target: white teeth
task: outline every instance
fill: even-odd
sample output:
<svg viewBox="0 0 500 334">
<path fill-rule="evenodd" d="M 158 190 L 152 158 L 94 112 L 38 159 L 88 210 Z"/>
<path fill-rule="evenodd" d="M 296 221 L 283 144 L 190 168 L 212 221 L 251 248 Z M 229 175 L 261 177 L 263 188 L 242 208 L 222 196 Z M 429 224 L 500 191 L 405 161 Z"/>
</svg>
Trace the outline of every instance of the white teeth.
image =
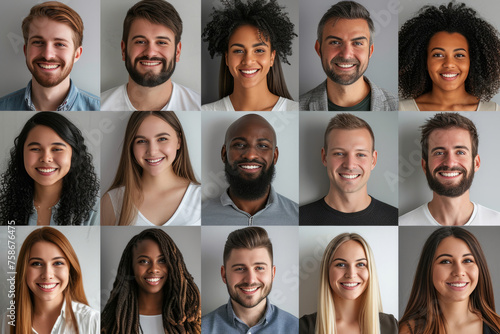
<svg viewBox="0 0 500 334">
<path fill-rule="evenodd" d="M 160 281 L 160 278 L 146 278 L 146 281 L 150 282 L 155 283 Z"/>
<path fill-rule="evenodd" d="M 244 169 L 256 169 L 261 167 L 257 165 L 256 165 L 241 165 L 240 167 Z"/>
<path fill-rule="evenodd" d="M 37 170 L 43 173 L 48 173 L 53 172 L 57 169 L 55 168 L 37 168 Z"/>
<path fill-rule="evenodd" d="M 338 64 L 336 65 L 342 68 L 350 68 L 356 66 L 353 64 Z"/>
<path fill-rule="evenodd" d="M 466 283 L 449 283 L 450 286 L 455 287 L 462 288 L 460 287 L 464 287 L 468 284 Z"/>
<path fill-rule="evenodd" d="M 39 66 L 45 69 L 54 69 L 60 66 L 56 64 L 52 65 L 39 64 Z"/>
<path fill-rule="evenodd" d="M 243 291 L 248 292 L 252 292 L 257 290 L 258 288 L 259 287 L 256 287 L 248 289 L 242 288 L 241 288 Z"/>
<path fill-rule="evenodd" d="M 147 62 L 143 61 L 140 63 L 146 66 L 152 66 L 161 64 L 161 62 Z"/>
<path fill-rule="evenodd" d="M 358 285 L 360 283 L 340 283 L 344 286 L 349 287 L 354 287 Z"/>
<path fill-rule="evenodd" d="M 441 172 L 440 174 L 446 177 L 454 177 L 459 175 L 461 173 L 457 172 Z"/>
<path fill-rule="evenodd" d="M 55 283 L 53 284 L 46 284 L 48 285 L 43 284 L 39 284 L 40 287 L 44 289 L 50 289 L 54 288 L 57 284 Z"/>
<path fill-rule="evenodd" d="M 443 77 L 450 78 L 458 76 L 458 73 L 454 73 L 456 74 L 441 74 Z"/>
<path fill-rule="evenodd" d="M 242 73 L 247 74 L 252 74 L 257 72 L 258 70 L 256 69 L 254 70 L 241 70 Z"/>
<path fill-rule="evenodd" d="M 151 159 L 147 159 L 145 160 L 151 163 L 155 163 L 160 161 L 164 158 L 158 158 L 160 159 L 149 160 Z"/>
<path fill-rule="evenodd" d="M 340 176 L 344 178 L 351 179 L 357 178 L 360 174 L 352 174 L 354 175 L 348 174 L 340 174 Z"/>
</svg>

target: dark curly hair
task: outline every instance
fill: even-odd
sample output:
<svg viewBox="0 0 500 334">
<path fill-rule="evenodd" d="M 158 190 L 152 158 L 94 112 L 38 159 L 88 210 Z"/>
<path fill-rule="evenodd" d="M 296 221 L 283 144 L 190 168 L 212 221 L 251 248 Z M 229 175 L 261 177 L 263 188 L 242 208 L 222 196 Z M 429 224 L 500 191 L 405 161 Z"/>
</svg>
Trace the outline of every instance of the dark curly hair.
<svg viewBox="0 0 500 334">
<path fill-rule="evenodd" d="M 165 333 L 174 334 L 186 333 L 195 334 L 201 334 L 201 315 L 200 294 L 196 283 L 186 267 L 182 254 L 175 243 L 167 233 L 157 228 L 151 228 L 143 231 L 132 238 L 124 249 L 118 268 L 116 277 L 111 294 L 103 310 L 101 317 L 102 333 L 138 334 L 142 332 L 139 319 L 138 285 L 133 272 L 133 250 L 141 240 L 151 240 L 156 242 L 165 258 L 168 276 L 162 290 L 163 295 L 162 320 Z"/>
<path fill-rule="evenodd" d="M 208 49 L 212 58 L 216 55 L 222 56 L 219 80 L 219 96 L 222 98 L 232 93 L 234 85 L 233 79 L 225 62 L 224 56 L 227 52 L 230 37 L 237 28 L 243 25 L 250 25 L 256 27 L 263 38 L 270 41 L 272 51 L 276 51 L 275 61 L 267 76 L 268 87 L 272 93 L 281 96 L 291 99 L 283 77 L 280 60 L 290 65 L 287 57 L 292 55 L 292 39 L 297 35 L 294 31 L 294 27 L 283 7 L 278 4 L 277 0 L 248 0 L 244 2 L 240 0 L 222 0 L 223 9 L 213 8 L 211 15 L 212 19 L 205 27 L 202 35 L 203 41 L 208 42 Z"/>
<path fill-rule="evenodd" d="M 51 128 L 62 139 L 72 147 L 72 153 L 70 170 L 63 179 L 63 184 L 59 202 L 59 207 L 53 221 L 58 225 L 82 225 L 88 220 L 95 204 L 99 188 L 99 182 L 94 169 L 91 155 L 88 151 L 81 132 L 73 123 L 59 113 L 53 112 L 39 112 L 28 120 L 14 141 L 14 146 L 10 151 L 10 159 L 6 171 L 2 174 L 0 200 L 0 224 L 5 225 L 10 221 L 15 221 L 16 225 L 26 225 L 30 215 L 35 212 L 33 208 L 34 188 L 34 181 L 28 174 L 24 166 L 24 145 L 29 133 L 34 127 L 41 125 Z"/>
<path fill-rule="evenodd" d="M 465 82 L 465 90 L 482 101 L 489 101 L 498 91 L 500 87 L 500 40 L 498 31 L 491 25 L 477 15 L 475 10 L 462 3 L 451 2 L 446 5 L 436 6 L 424 6 L 417 15 L 406 22 L 399 32 L 399 88 L 402 98 L 415 98 L 432 90 L 432 82 L 427 70 L 427 47 L 432 36 L 438 32 L 458 33 L 464 36 L 468 41 L 470 57 L 470 67 L 468 76 Z"/>
</svg>

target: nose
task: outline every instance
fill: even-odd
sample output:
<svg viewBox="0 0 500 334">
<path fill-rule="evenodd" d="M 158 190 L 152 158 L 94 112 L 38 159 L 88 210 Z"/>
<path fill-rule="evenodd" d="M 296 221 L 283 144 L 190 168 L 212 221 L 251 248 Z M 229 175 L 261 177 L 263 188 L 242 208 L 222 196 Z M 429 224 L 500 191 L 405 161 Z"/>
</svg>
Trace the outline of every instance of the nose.
<svg viewBox="0 0 500 334">
<path fill-rule="evenodd" d="M 244 64 L 249 64 L 253 63 L 254 59 L 254 56 L 252 52 L 245 52 L 243 57 L 242 62 Z"/>
<path fill-rule="evenodd" d="M 47 265 L 48 266 L 45 266 L 42 272 L 42 279 L 44 279 L 48 280 L 53 278 L 53 270 L 51 266 Z"/>
<path fill-rule="evenodd" d="M 157 47 L 155 43 L 148 42 L 145 49 L 144 54 L 149 57 L 155 57 L 159 54 L 158 53 Z"/>
<path fill-rule="evenodd" d="M 259 155 L 257 151 L 256 147 L 250 146 L 248 146 L 241 156 L 251 161 L 252 160 L 257 159 Z"/>
<path fill-rule="evenodd" d="M 42 56 L 47 60 L 54 59 L 55 57 L 55 50 L 53 46 L 49 43 L 45 43 L 44 47 L 43 45 Z"/>
<path fill-rule="evenodd" d="M 349 154 L 346 154 L 344 158 L 343 165 L 343 167 L 349 170 L 352 170 L 356 168 L 356 161 L 355 157 Z"/>
<path fill-rule="evenodd" d="M 348 278 L 353 278 L 357 277 L 357 271 L 355 267 L 353 266 L 348 266 L 345 273 L 345 277 Z"/>
<path fill-rule="evenodd" d="M 450 57 L 446 56 L 443 63 L 443 66 L 447 68 L 456 68 L 455 61 L 454 57 Z"/>
<path fill-rule="evenodd" d="M 353 46 L 349 43 L 344 43 L 341 48 L 340 56 L 343 58 L 348 59 L 350 59 L 354 57 L 353 54 Z"/>
<path fill-rule="evenodd" d="M 53 161 L 52 152 L 49 150 L 45 150 L 41 156 L 40 159 L 41 162 L 49 163 Z"/>
<path fill-rule="evenodd" d="M 451 167 L 455 165 L 456 164 L 455 157 L 454 155 L 448 152 L 443 159 L 443 164 L 448 167 Z"/>
<path fill-rule="evenodd" d="M 244 278 L 244 282 L 248 284 L 251 284 L 256 282 L 256 273 L 252 270 L 248 270 Z"/>
<path fill-rule="evenodd" d="M 158 143 L 156 141 L 152 141 L 149 143 L 148 150 L 148 154 L 152 156 L 158 152 Z"/>
<path fill-rule="evenodd" d="M 459 277 L 464 276 L 465 272 L 464 267 L 462 263 L 458 261 L 456 261 L 453 266 L 453 270 L 452 274 Z"/>
<path fill-rule="evenodd" d="M 148 272 L 151 273 L 159 273 L 160 271 L 160 267 L 159 269 L 158 263 L 153 261 L 150 266 Z"/>
</svg>

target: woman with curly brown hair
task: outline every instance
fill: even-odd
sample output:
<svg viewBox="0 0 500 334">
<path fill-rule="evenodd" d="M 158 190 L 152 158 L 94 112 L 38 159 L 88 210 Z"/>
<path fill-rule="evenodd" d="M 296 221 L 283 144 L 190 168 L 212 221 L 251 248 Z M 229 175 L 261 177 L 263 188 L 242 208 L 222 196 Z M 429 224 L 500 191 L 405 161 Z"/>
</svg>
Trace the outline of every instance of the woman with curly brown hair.
<svg viewBox="0 0 500 334">
<path fill-rule="evenodd" d="M 293 101 L 286 85 L 281 66 L 281 60 L 288 64 L 287 56 L 291 56 L 292 38 L 297 35 L 293 32 L 294 27 L 287 14 L 276 0 L 232 0 L 223 2 L 224 9 L 214 9 L 211 15 L 212 19 L 205 27 L 202 37 L 209 44 L 208 48 L 211 56 L 217 55 L 221 56 L 221 62 L 219 76 L 219 101 L 202 106 L 202 110 L 241 111 L 285 111 L 298 110 L 298 103 Z"/>
<path fill-rule="evenodd" d="M 401 97 L 407 100 L 400 100 L 400 111 L 477 111 L 500 110 L 497 104 L 489 101 L 500 89 L 500 39 L 498 31 L 490 24 L 478 16 L 475 10 L 462 3 L 451 2 L 446 5 L 423 7 L 416 16 L 407 21 L 402 27 L 399 33 L 399 88 Z"/>
</svg>

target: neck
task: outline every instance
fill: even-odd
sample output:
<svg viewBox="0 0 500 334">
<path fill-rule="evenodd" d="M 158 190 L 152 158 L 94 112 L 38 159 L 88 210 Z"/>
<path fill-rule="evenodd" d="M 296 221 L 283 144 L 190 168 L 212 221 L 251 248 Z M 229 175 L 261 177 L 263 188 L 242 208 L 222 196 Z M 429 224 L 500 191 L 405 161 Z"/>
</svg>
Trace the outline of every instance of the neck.
<svg viewBox="0 0 500 334">
<path fill-rule="evenodd" d="M 253 200 L 242 199 L 235 196 L 230 187 L 228 191 L 228 195 L 237 207 L 241 210 L 253 216 L 256 213 L 264 208 L 267 203 L 270 192 L 270 185 L 265 195 L 260 198 Z"/>
<path fill-rule="evenodd" d="M 62 293 L 54 299 L 49 301 L 43 300 L 36 297 L 34 299 L 34 313 L 36 316 L 47 317 L 54 316 L 58 316 L 61 312 L 62 306 L 64 301 L 64 297 Z"/>
<path fill-rule="evenodd" d="M 176 175 L 173 171 L 172 166 L 160 174 L 154 176 L 148 173 L 143 173 L 141 177 L 142 185 L 142 189 L 153 190 L 159 190 L 159 191 L 170 188 L 172 185 L 172 183 L 180 178 L 180 177 Z"/>
<path fill-rule="evenodd" d="M 155 315 L 162 314 L 163 296 L 163 291 L 159 291 L 158 293 L 152 294 L 146 293 L 139 291 L 138 301 L 139 309 L 139 314 L 144 315 Z"/>
<path fill-rule="evenodd" d="M 39 111 L 50 111 L 56 110 L 62 103 L 69 92 L 70 86 L 70 79 L 68 75 L 62 82 L 57 85 L 53 87 L 44 87 L 39 84 L 34 77 L 32 77 L 31 98 L 36 110 Z"/>
<path fill-rule="evenodd" d="M 341 212 L 348 213 L 352 213 L 361 211 L 365 209 L 371 204 L 372 198 L 368 195 L 366 186 L 358 191 L 351 193 L 347 193 L 338 191 L 334 186 L 330 185 L 330 189 L 328 193 L 324 199 L 327 204 L 334 209 Z"/>
<path fill-rule="evenodd" d="M 364 77 L 362 75 L 357 81 L 350 85 L 342 85 L 334 82 L 329 78 L 327 78 L 327 95 L 329 100 L 333 103 L 339 106 L 344 107 L 350 107 L 354 106 L 358 104 L 368 95 L 370 91 L 370 87 L 368 83 L 364 81 Z"/>
<path fill-rule="evenodd" d="M 129 80 L 126 88 L 128 97 L 134 108 L 138 110 L 157 111 L 162 109 L 170 100 L 172 94 L 173 86 L 170 78 L 164 83 L 154 87 L 145 87 L 139 85 L 129 77 Z"/>
<path fill-rule="evenodd" d="M 456 324 L 465 323 L 469 322 L 470 316 L 474 315 L 469 308 L 469 299 L 457 302 L 445 302 L 438 299 L 438 302 L 443 315 L 446 320 L 446 323 L 451 323 Z"/>
<path fill-rule="evenodd" d="M 35 182 L 34 193 L 34 201 L 40 206 L 54 206 L 60 199 L 62 191 L 62 178 L 61 180 L 52 185 L 48 186 L 43 186 Z"/>
<path fill-rule="evenodd" d="M 469 198 L 469 189 L 465 193 L 458 197 L 448 197 L 439 195 L 434 192 L 433 194 L 433 198 L 428 204 L 429 211 L 433 217 L 439 224 L 448 226 L 455 225 L 459 226 L 465 224 L 470 218 L 475 207 Z"/>
<path fill-rule="evenodd" d="M 359 323 L 359 316 L 361 308 L 361 299 L 359 298 L 352 300 L 348 300 L 340 298 L 334 295 L 333 297 L 334 301 L 336 321 L 338 322 L 351 323 Z"/>
<path fill-rule="evenodd" d="M 272 94 L 269 90 L 267 86 L 267 82 L 263 81 L 262 80 L 262 84 L 254 87 L 248 88 L 243 87 L 235 83 L 233 93 L 229 95 L 229 97 L 233 106 L 236 111 L 271 111 L 278 100 L 279 96 Z"/>
<path fill-rule="evenodd" d="M 244 307 L 239 304 L 235 302 L 231 299 L 231 304 L 234 312 L 237 317 L 244 322 L 247 326 L 251 327 L 255 326 L 264 315 L 266 311 L 267 303 L 267 298 L 264 298 L 260 303 L 253 307 L 249 308 Z"/>
<path fill-rule="evenodd" d="M 468 110 L 470 109 L 465 107 L 472 107 L 471 111 L 472 110 L 476 110 L 479 100 L 474 96 L 470 94 L 466 91 L 464 85 L 457 89 L 450 91 L 441 90 L 434 85 L 431 92 L 424 94 L 419 97 L 415 99 L 417 103 L 421 103 L 434 105 L 434 108 L 431 110 L 438 109 L 443 111 L 456 110 L 456 111 L 463 110 Z M 422 107 L 425 109 L 425 106 Z"/>
</svg>

